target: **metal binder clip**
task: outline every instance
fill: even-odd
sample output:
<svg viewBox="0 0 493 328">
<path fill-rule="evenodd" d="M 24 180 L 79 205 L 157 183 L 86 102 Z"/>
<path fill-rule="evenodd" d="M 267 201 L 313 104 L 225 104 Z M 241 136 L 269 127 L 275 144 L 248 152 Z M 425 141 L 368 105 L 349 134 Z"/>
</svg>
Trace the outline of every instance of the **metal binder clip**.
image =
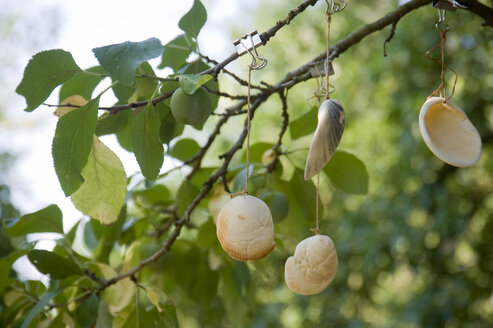
<svg viewBox="0 0 493 328">
<path fill-rule="evenodd" d="M 465 6 L 454 0 L 433 0 L 433 7 L 439 9 L 454 11 L 458 8 L 467 8 L 467 6 Z"/>
<path fill-rule="evenodd" d="M 241 38 L 234 41 L 233 43 L 236 49 L 237 53 L 241 56 L 247 52 L 251 55 L 252 59 L 250 66 L 254 69 L 258 70 L 263 68 L 267 64 L 267 60 L 259 55 L 256 49 L 257 46 L 264 44 L 257 31 L 254 31 Z M 261 60 L 261 64 L 257 64 L 257 60 Z"/>
<path fill-rule="evenodd" d="M 309 69 L 309 73 L 310 73 L 312 77 L 319 77 L 326 74 L 325 71 L 326 64 L 326 60 L 322 61 L 321 61 L 315 64 Z M 329 63 L 329 67 L 328 72 L 329 70 L 329 75 L 334 75 L 335 72 L 334 71 L 333 66 L 331 60 Z"/>
</svg>

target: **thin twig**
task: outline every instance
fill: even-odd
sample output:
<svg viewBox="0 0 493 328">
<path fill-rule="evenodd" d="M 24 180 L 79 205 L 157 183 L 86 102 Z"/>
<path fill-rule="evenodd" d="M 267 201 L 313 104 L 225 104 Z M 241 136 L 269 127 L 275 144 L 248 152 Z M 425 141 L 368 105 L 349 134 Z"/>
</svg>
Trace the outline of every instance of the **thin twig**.
<svg viewBox="0 0 493 328">
<path fill-rule="evenodd" d="M 391 29 L 389 35 L 385 40 L 383 46 L 384 57 L 387 57 L 386 46 L 387 43 L 391 41 L 395 34 L 396 27 L 399 20 L 398 18 L 396 21 L 392 22 Z"/>
<path fill-rule="evenodd" d="M 277 21 L 275 25 L 265 32 L 259 35 L 262 41 L 264 45 L 283 27 L 289 24 L 294 18 L 305 10 L 309 5 L 313 6 L 319 0 L 307 0 L 302 3 L 297 7 L 289 11 L 287 16 L 284 19 Z M 216 76 L 223 70 L 225 66 L 237 59 L 240 56 L 235 52 L 227 58 L 215 66 L 201 73 L 202 74 L 212 74 Z"/>
</svg>

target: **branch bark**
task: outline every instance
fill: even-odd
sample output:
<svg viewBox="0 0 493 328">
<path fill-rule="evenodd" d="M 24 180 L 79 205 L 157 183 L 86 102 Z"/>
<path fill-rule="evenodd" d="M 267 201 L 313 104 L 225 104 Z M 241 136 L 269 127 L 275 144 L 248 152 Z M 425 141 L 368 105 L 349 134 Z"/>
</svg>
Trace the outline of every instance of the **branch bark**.
<svg viewBox="0 0 493 328">
<path fill-rule="evenodd" d="M 459 3 L 467 7 L 467 8 L 464 9 L 467 10 L 479 16 L 485 20 L 482 23 L 483 26 L 488 26 L 493 27 L 493 8 L 491 8 L 475 0 L 460 0 Z"/>
</svg>

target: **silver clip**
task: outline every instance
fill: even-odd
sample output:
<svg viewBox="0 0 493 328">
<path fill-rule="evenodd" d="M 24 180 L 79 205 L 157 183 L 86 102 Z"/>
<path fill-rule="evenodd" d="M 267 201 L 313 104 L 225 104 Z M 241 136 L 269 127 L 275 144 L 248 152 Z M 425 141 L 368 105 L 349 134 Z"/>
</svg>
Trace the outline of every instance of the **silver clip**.
<svg viewBox="0 0 493 328">
<path fill-rule="evenodd" d="M 435 25 L 435 27 L 440 31 L 448 32 L 450 29 L 449 25 L 445 22 L 445 18 L 446 10 L 444 9 L 438 9 L 438 12 L 439 20 Z"/>
<path fill-rule="evenodd" d="M 326 74 L 325 71 L 326 64 L 326 60 L 325 60 L 314 64 L 309 70 L 309 74 L 310 73 L 312 77 L 320 77 Z M 332 61 L 329 62 L 329 67 L 328 72 L 329 70 L 329 75 L 334 75 L 335 73 L 333 68 Z"/>
<path fill-rule="evenodd" d="M 252 61 L 250 65 L 253 69 L 259 70 L 266 66 L 267 60 L 259 55 L 256 49 L 258 45 L 263 45 L 264 43 L 260 37 L 260 36 L 256 30 L 233 42 L 237 52 L 240 56 L 248 52 L 252 56 Z M 261 60 L 261 64 L 257 64 L 257 60 Z"/>
<path fill-rule="evenodd" d="M 326 14 L 333 14 L 341 11 L 346 7 L 347 3 L 346 1 L 342 0 L 343 1 L 333 0 L 326 0 L 327 5 Z"/>
<path fill-rule="evenodd" d="M 458 8 L 465 9 L 463 8 L 467 8 L 467 6 L 465 6 L 454 0 L 434 0 L 433 3 L 433 7 L 439 9 L 454 11 Z"/>
</svg>

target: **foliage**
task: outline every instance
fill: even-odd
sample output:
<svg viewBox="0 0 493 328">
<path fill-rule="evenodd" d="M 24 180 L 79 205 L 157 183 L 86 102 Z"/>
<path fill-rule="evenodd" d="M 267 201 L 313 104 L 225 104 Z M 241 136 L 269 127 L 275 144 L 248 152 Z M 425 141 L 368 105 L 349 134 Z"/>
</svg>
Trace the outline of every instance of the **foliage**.
<svg viewBox="0 0 493 328">
<path fill-rule="evenodd" d="M 136 327 L 284 327 L 369 326 L 384 327 L 487 326 L 493 324 L 493 313 L 490 299 L 493 286 L 491 247 L 493 226 L 492 177 L 493 95 L 484 85 L 491 86 L 491 31 L 481 28 L 472 14 L 461 9 L 451 18 L 447 54 L 451 65 L 467 77 L 467 83 L 459 80 L 454 97 L 464 108 L 482 135 L 484 147 L 481 161 L 474 167 L 458 170 L 435 159 L 420 140 L 417 125 L 418 109 L 440 80 L 439 65 L 421 55 L 439 40 L 433 25 L 435 12 L 428 8 L 411 11 L 400 19 L 395 36 L 387 46 L 389 57 L 382 57 L 383 33 L 358 42 L 333 62 L 336 74 L 330 80 L 337 87 L 333 96 L 342 102 L 347 113 L 346 128 L 339 148 L 320 176 L 321 231 L 335 241 L 340 264 L 334 282 L 322 293 L 309 297 L 294 295 L 283 282 L 283 266 L 298 242 L 309 236 L 314 225 L 316 189 L 314 181 L 304 181 L 303 174 L 308 145 L 317 120 L 317 102 L 310 94 L 317 84 L 304 75 L 278 83 L 291 71 L 325 50 L 325 2 L 308 9 L 265 46 L 261 49 L 270 62 L 262 72 L 253 72 L 251 146 L 249 156 L 249 192 L 265 199 L 276 215 L 275 232 L 276 249 L 268 258 L 249 264 L 228 258 L 215 236 L 215 206 L 228 199 L 227 193 L 242 190 L 247 173 L 243 146 L 247 135 L 244 113 L 248 102 L 243 78 L 221 70 L 209 69 L 212 62 L 198 50 L 197 37 L 208 16 L 200 0 L 194 0 L 193 6 L 178 23 L 184 33 L 163 46 L 156 38 L 93 49 L 100 66 L 81 70 L 68 52 L 59 49 L 40 52 L 29 62 L 17 91 L 26 98 L 29 112 L 36 108 L 61 84 L 60 103 L 73 94 L 88 98 L 88 104 L 71 107 L 59 120 L 54 136 L 52 153 L 60 187 L 86 217 L 69 229 L 63 226 L 62 214 L 56 204 L 23 216 L 2 206 L 0 253 L 0 322 L 6 327 Z M 190 94 L 202 87 L 210 93 L 214 110 L 201 131 L 175 121 L 168 100 L 178 87 Z M 393 10 L 389 4 L 350 3 L 347 9 L 333 17 L 332 40 L 340 40 L 370 20 L 365 13 L 382 14 Z M 97 136 L 115 134 L 122 147 L 135 154 L 142 174 L 127 178 L 119 159 Z M 24 254 L 49 280 L 47 287 L 38 281 L 20 281 L 11 265 Z M 104 80 L 111 79 L 111 88 L 119 102 L 103 112 L 93 90 Z M 56 246 L 51 250 L 39 250 L 27 235 L 41 232 L 56 233 Z M 259 22 L 286 15 L 286 2 L 271 3 L 258 14 Z M 173 74 L 161 78 L 147 60 L 161 56 L 161 64 L 155 69 L 170 68 Z M 217 101 L 220 97 L 237 102 L 227 109 Z M 172 157 L 178 164 L 174 169 L 162 164 Z M 299 36 L 311 35 L 309 43 Z"/>
</svg>

